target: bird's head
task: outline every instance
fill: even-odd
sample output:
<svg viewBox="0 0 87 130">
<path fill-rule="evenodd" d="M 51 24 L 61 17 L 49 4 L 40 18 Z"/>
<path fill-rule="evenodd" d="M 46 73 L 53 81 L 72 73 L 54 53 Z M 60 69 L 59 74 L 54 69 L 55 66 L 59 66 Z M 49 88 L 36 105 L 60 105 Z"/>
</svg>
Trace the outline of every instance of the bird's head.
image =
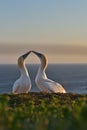
<svg viewBox="0 0 87 130">
<path fill-rule="evenodd" d="M 34 51 L 30 51 L 32 52 L 39 57 L 40 60 L 42 65 L 42 69 L 45 69 L 47 67 L 48 61 L 47 56 L 41 53 Z"/>
<path fill-rule="evenodd" d="M 18 66 L 21 68 L 23 66 L 24 62 L 27 57 L 31 52 L 30 50 L 29 52 L 28 52 L 24 54 L 18 58 Z"/>
</svg>

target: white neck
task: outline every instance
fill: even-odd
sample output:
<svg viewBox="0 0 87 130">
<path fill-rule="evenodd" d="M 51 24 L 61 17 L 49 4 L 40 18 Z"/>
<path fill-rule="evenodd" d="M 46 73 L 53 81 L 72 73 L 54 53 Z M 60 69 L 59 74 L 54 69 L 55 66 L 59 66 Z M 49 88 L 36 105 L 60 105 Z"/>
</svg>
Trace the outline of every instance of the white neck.
<svg viewBox="0 0 87 130">
<path fill-rule="evenodd" d="M 28 71 L 25 65 L 25 61 L 20 69 L 19 67 L 21 74 L 22 75 L 24 75 L 29 76 Z"/>
<path fill-rule="evenodd" d="M 45 69 L 42 69 L 42 65 L 40 65 L 38 70 L 38 74 L 37 75 L 43 78 L 47 78 L 45 71 Z"/>
</svg>

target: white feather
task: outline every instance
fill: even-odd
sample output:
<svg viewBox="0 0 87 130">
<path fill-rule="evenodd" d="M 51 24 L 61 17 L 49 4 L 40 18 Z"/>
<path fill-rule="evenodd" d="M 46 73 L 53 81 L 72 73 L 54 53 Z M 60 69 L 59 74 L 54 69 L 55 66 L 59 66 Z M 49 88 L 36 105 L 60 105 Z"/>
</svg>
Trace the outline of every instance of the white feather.
<svg viewBox="0 0 87 130">
<path fill-rule="evenodd" d="M 40 90 L 41 91 L 49 93 L 66 93 L 65 88 L 64 90 L 63 86 L 56 82 L 47 78 L 45 71 L 45 70 L 47 66 L 47 57 L 44 55 L 40 53 L 33 51 L 40 59 L 41 60 L 41 64 L 38 70 L 38 72 L 36 76 L 35 81 L 37 85 L 37 86 Z"/>
<path fill-rule="evenodd" d="M 26 68 L 24 60 L 22 56 L 20 56 L 18 60 L 18 66 L 20 70 L 21 74 L 20 78 L 16 80 L 14 84 L 12 89 L 12 93 L 16 94 L 23 93 L 28 93 L 30 91 L 31 87 L 31 82 L 28 72 L 27 68 Z M 25 55 L 26 55 L 26 54 L 25 53 Z"/>
</svg>

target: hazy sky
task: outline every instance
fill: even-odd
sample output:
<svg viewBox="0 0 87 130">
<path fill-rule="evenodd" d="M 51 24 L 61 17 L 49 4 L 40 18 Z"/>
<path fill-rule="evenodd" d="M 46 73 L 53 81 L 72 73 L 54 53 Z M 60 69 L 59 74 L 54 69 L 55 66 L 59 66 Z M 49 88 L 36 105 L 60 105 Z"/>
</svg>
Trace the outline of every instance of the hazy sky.
<svg viewBox="0 0 87 130">
<path fill-rule="evenodd" d="M 16 58 L 20 55 L 16 55 L 19 54 L 24 53 L 26 50 L 35 48 L 34 49 L 44 52 L 49 55 L 48 56 L 50 62 L 65 63 L 74 63 L 72 62 L 81 63 L 85 63 L 86 61 L 87 53 L 86 55 L 87 45 L 87 0 L 0 0 L 0 50 L 1 54 L 0 55 L 1 63 L 16 63 L 15 62 Z M 4 61 L 3 58 L 7 58 L 9 55 L 10 62 L 7 60 Z M 16 48 L 20 48 L 21 51 L 20 51 Z M 44 43 L 46 45 L 43 47 Z M 24 47 L 25 45 L 26 43 L 26 47 Z M 17 54 L 17 50 L 19 51 Z"/>
</svg>

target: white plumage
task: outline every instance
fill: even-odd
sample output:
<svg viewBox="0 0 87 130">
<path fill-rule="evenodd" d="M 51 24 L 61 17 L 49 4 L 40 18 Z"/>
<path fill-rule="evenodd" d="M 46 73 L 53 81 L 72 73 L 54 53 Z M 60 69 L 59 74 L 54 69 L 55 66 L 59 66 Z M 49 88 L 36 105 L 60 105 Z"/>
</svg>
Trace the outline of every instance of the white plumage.
<svg viewBox="0 0 87 130">
<path fill-rule="evenodd" d="M 25 65 L 25 60 L 29 54 L 31 52 L 27 52 L 27 53 L 23 55 L 18 58 L 18 66 L 21 73 L 21 75 L 19 79 L 15 81 L 15 82 L 12 89 L 12 93 L 16 94 L 23 93 L 28 93 L 30 91 L 31 87 L 31 81 L 29 76 L 28 71 Z"/>
<path fill-rule="evenodd" d="M 35 81 L 37 85 L 37 87 L 41 90 L 39 91 L 50 93 L 66 93 L 65 89 L 62 87 L 63 86 L 58 83 L 52 80 L 48 79 L 46 75 L 45 70 L 47 66 L 47 57 L 43 54 L 33 51 L 32 52 L 34 53 L 40 58 L 41 64 L 38 70 L 37 77 L 36 75 Z"/>
</svg>

